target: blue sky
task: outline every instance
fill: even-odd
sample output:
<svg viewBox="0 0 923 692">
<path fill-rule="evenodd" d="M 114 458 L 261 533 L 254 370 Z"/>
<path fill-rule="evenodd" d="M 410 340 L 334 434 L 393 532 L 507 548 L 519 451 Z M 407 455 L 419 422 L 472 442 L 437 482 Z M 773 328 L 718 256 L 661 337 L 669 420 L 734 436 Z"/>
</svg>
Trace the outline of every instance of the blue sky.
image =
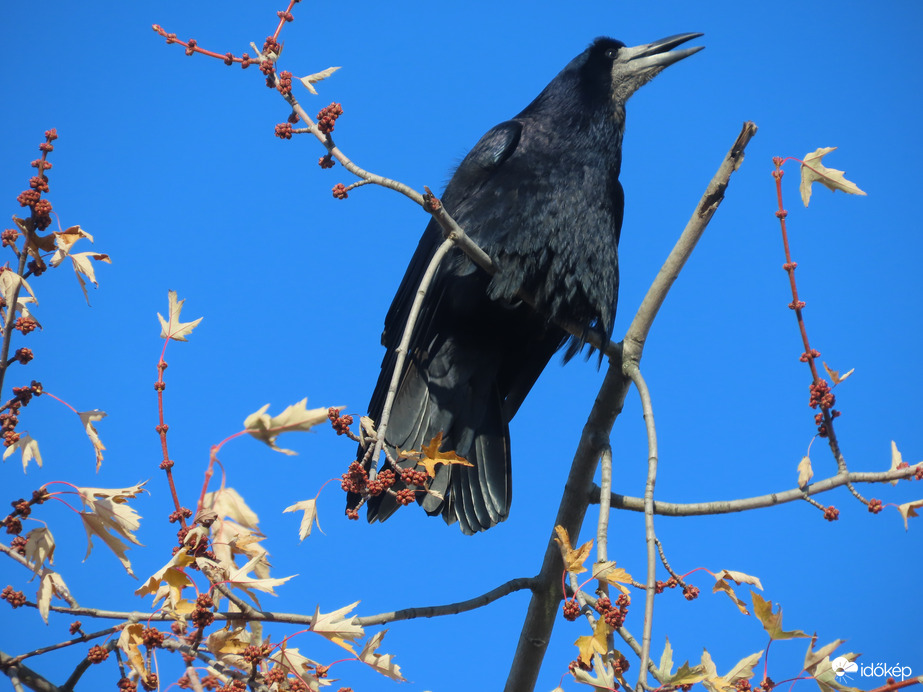
<svg viewBox="0 0 923 692">
<path fill-rule="evenodd" d="M 562 67 L 599 34 L 637 45 L 680 32 L 701 31 L 706 50 L 668 69 L 629 103 L 622 175 L 626 198 L 617 335 L 621 334 L 744 120 L 760 127 L 714 221 L 658 316 L 641 364 L 654 398 L 660 446 L 657 499 L 681 502 L 736 498 L 790 489 L 813 432 L 806 369 L 792 313 L 775 211 L 771 158 L 839 146 L 826 160 L 869 194 L 857 198 L 817 189 L 807 211 L 798 200 L 796 165 L 788 164 L 784 181 L 793 250 L 812 343 L 833 368 L 857 372 L 837 390 L 840 440 L 851 470 L 887 470 L 893 439 L 911 464 L 923 457 L 919 418 L 921 310 L 919 175 L 923 11 L 915 4 L 776 2 L 745 8 L 723 0 L 711 3 L 467 3 L 444 7 L 402 2 L 298 5 L 279 67 L 301 75 L 342 65 L 317 96 L 296 92 L 310 114 L 334 100 L 344 105 L 335 140 L 361 166 L 415 186 L 441 189 L 454 166 L 485 130 L 520 111 Z M 188 342 L 167 347 L 166 417 L 182 499 L 194 504 L 211 445 L 238 431 L 245 416 L 270 401 L 274 413 L 306 396 L 312 406 L 343 404 L 363 414 L 380 362 L 379 336 L 385 312 L 426 221 L 423 212 L 395 193 L 365 186 L 338 202 L 329 188 L 352 181 L 342 168 L 319 169 L 320 148 L 310 136 L 284 142 L 271 136 L 287 107 L 253 67 L 245 72 L 167 45 L 149 29 L 153 22 L 219 53 L 248 51 L 273 31 L 280 4 L 190 2 L 3 4 L 4 35 L 1 187 L 9 215 L 20 213 L 14 197 L 26 186 L 44 129 L 58 128 L 49 196 L 64 227 L 80 223 L 114 262 L 98 269 L 88 308 L 73 277 L 63 268 L 33 281 L 43 331 L 25 338 L 37 359 L 6 385 L 36 379 L 77 408 L 108 411 L 98 428 L 108 452 L 99 475 L 76 416 L 46 397 L 27 408 L 20 426 L 39 440 L 46 465 L 24 476 L 13 459 L 1 471 L 9 501 L 55 479 L 86 486 L 121 487 L 148 478 L 151 494 L 136 501 L 144 547 L 129 551 L 137 575 L 151 574 L 167 560 L 173 533 L 154 426 L 159 324 L 171 288 L 187 301 L 183 318 L 205 317 Z M 465 599 L 538 570 L 574 447 L 603 375 L 593 362 L 550 365 L 512 424 L 514 498 L 510 520 L 484 534 L 469 538 L 410 507 L 381 526 L 346 521 L 335 482 L 319 496 L 320 532 L 299 544 L 297 519 L 280 509 L 310 496 L 349 465 L 354 446 L 327 430 L 281 440 L 300 455 L 285 458 L 244 437 L 222 450 L 228 481 L 260 516 L 276 576 L 300 574 L 262 604 L 278 611 L 329 611 L 360 599 L 359 615 Z M 724 517 L 656 520 L 673 568 L 735 569 L 761 577 L 765 598 L 783 604 L 786 627 L 817 632 L 820 644 L 840 637 L 867 662 L 901 663 L 923 673 L 922 600 L 913 596 L 921 562 L 921 526 L 906 531 L 894 507 L 873 517 L 843 489 L 820 500 L 841 510 L 834 524 L 804 502 Z M 522 592 L 471 614 L 392 625 L 384 642 L 415 690 L 499 689 L 506 676 L 528 597 Z M 767 644 L 757 620 L 741 616 L 701 572 L 691 578 L 703 595 L 691 604 L 673 591 L 657 601 L 654 655 L 669 636 L 677 663 L 709 651 L 721 672 Z M 59 540 L 55 563 L 82 605 L 144 610 L 150 602 L 131 595 L 137 585 L 99 545 L 84 563 L 85 538 L 77 518 L 61 504 L 38 512 Z M 613 433 L 617 491 L 641 495 L 647 454 L 640 408 L 632 393 Z M 65 639 L 68 617 L 43 626 L 34 611 L 5 611 L 0 648 L 12 654 Z M 615 516 L 609 555 L 639 577 L 645 562 L 641 516 Z M 560 621 L 556 627 L 537 689 L 557 686 L 587 625 Z M 769 672 L 776 681 L 798 674 L 805 643 L 773 644 Z M 399 689 L 353 662 L 336 665 L 335 676 L 358 691 Z M 896 503 L 920 498 L 919 484 L 859 488 L 864 495 Z M 324 663 L 342 657 L 334 646 L 302 634 L 294 645 Z M 818 441 L 811 450 L 817 479 L 833 474 L 833 460 Z M 114 685 L 118 675 L 111 665 L 87 674 L 99 684 Z M 3 565 L 1 583 L 23 584 L 22 568 Z M 640 594 L 625 625 L 641 631 Z M 72 651 L 34 667 L 67 666 Z M 162 680 L 173 664 L 161 654 Z M 852 680 L 867 689 L 884 681 Z"/>
</svg>

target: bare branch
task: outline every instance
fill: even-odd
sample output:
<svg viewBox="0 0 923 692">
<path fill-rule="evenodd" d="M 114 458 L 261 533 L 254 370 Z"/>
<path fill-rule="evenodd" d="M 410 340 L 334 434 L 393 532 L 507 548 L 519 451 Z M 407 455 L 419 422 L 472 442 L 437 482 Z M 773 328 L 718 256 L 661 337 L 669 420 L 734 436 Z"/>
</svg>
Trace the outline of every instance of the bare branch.
<svg viewBox="0 0 923 692">
<path fill-rule="evenodd" d="M 753 497 L 734 500 L 722 500 L 698 503 L 677 503 L 654 501 L 653 513 L 666 516 L 697 516 L 722 514 L 774 506 L 802 499 L 806 496 L 819 494 L 852 483 L 881 483 L 911 478 L 923 462 L 913 466 L 885 472 L 851 472 L 844 474 L 838 474 L 811 484 L 803 489 L 799 488 Z M 613 508 L 644 512 L 644 499 L 612 493 L 609 499 Z M 598 503 L 600 487 L 594 484 L 590 491 L 592 503 Z"/>
</svg>

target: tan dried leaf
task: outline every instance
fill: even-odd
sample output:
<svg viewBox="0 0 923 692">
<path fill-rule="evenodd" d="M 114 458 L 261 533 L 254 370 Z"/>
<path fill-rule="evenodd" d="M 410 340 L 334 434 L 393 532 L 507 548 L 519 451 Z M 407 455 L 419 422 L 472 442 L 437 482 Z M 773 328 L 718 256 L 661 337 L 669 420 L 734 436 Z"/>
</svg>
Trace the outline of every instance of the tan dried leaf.
<svg viewBox="0 0 923 692">
<path fill-rule="evenodd" d="M 324 70 L 307 76 L 302 78 L 299 78 L 301 82 L 310 93 L 317 95 L 317 92 L 313 85 L 314 84 L 327 78 L 340 68 L 339 66 L 337 67 L 330 67 Z"/>
<path fill-rule="evenodd" d="M 619 589 L 625 596 L 630 596 L 630 592 L 626 585 L 630 585 L 633 581 L 632 577 L 622 568 L 617 568 L 615 561 L 607 561 L 594 563 L 592 573 L 594 578 L 607 583 Z"/>
<path fill-rule="evenodd" d="M 50 611 L 50 605 L 51 599 L 55 594 L 66 600 L 69 590 L 60 575 L 56 572 L 48 568 L 42 568 L 41 577 L 39 587 L 36 598 L 36 603 L 41 616 L 47 625 L 48 623 L 48 615 Z"/>
<path fill-rule="evenodd" d="M 723 676 L 718 675 L 716 667 L 707 650 L 703 650 L 701 662 L 705 675 L 702 684 L 712 692 L 735 692 L 737 681 L 751 678 L 754 674 L 753 667 L 758 663 L 763 651 L 753 654 L 739 661 L 728 673 Z"/>
<path fill-rule="evenodd" d="M 314 524 L 317 523 L 319 529 L 321 529 L 317 520 L 317 515 L 316 498 L 312 499 L 300 501 L 284 509 L 283 513 L 302 511 L 304 512 L 300 525 L 299 536 L 300 541 L 309 536 Z"/>
<path fill-rule="evenodd" d="M 364 645 L 358 656 L 359 659 L 371 667 L 379 673 L 395 681 L 404 682 L 406 681 L 400 673 L 400 669 L 398 665 L 392 662 L 392 654 L 377 654 L 376 651 L 380 645 L 387 631 L 386 629 L 378 632 L 367 640 Z"/>
<path fill-rule="evenodd" d="M 77 225 L 69 228 L 61 232 L 56 232 L 39 240 L 39 246 L 47 251 L 52 248 L 48 247 L 49 241 L 53 241 L 53 246 L 56 250 L 49 263 L 53 267 L 57 267 L 70 252 L 71 247 L 82 238 L 87 238 L 92 244 L 94 241 L 93 237 L 84 231 Z"/>
<path fill-rule="evenodd" d="M 851 369 L 847 372 L 841 376 L 838 371 L 831 369 L 826 363 L 822 361 L 824 367 L 826 371 L 835 385 L 836 385 L 845 380 L 855 372 L 855 368 Z"/>
<path fill-rule="evenodd" d="M 364 635 L 364 629 L 356 623 L 356 615 L 351 615 L 348 619 L 344 616 L 358 605 L 359 600 L 349 605 L 327 614 L 320 613 L 318 606 L 316 608 L 310 629 L 345 649 L 356 655 L 355 648 L 348 642 L 354 642 L 360 637 Z"/>
<path fill-rule="evenodd" d="M 34 573 L 39 574 L 44 567 L 46 560 L 49 564 L 53 564 L 53 556 L 55 548 L 55 542 L 50 530 L 46 527 L 41 527 L 29 531 L 26 535 L 25 559 L 31 564 Z"/>
<path fill-rule="evenodd" d="M 904 521 L 905 526 L 905 530 L 909 530 L 908 523 L 908 519 L 912 517 L 917 517 L 920 515 L 914 510 L 923 507 L 923 499 L 920 500 L 914 501 L 898 505 L 898 509 Z"/>
<path fill-rule="evenodd" d="M 279 435 L 285 432 L 307 432 L 313 427 L 328 420 L 328 411 L 330 407 L 325 407 L 306 410 L 307 397 L 299 402 L 289 406 L 278 416 L 270 417 L 266 412 L 271 404 L 267 404 L 248 416 L 244 422 L 244 427 L 252 436 L 266 444 L 276 451 L 289 455 L 298 454 L 291 450 L 281 448 L 276 445 L 276 440 Z M 333 408 L 342 410 L 346 406 Z"/>
<path fill-rule="evenodd" d="M 891 466 L 890 470 L 893 471 L 897 470 L 903 463 L 902 456 L 896 445 L 896 441 L 891 440 Z M 893 480 L 889 482 L 892 486 L 896 486 L 899 481 L 897 480 Z"/>
<path fill-rule="evenodd" d="M 808 484 L 813 477 L 813 471 L 810 458 L 807 455 L 802 458 L 797 467 L 798 473 L 798 488 L 804 488 Z"/>
<path fill-rule="evenodd" d="M 772 607 L 772 602 L 764 600 L 760 595 L 755 592 L 751 591 L 753 602 L 755 615 L 760 621 L 772 640 L 779 640 L 795 638 L 804 638 L 810 636 L 800 630 L 784 631 L 782 628 L 782 609 L 780 605 L 778 611 L 774 613 Z"/>
<path fill-rule="evenodd" d="M 134 577 L 130 564 L 125 554 L 128 548 L 121 538 L 138 545 L 142 545 L 133 534 L 139 527 L 139 515 L 127 503 L 128 499 L 135 498 L 142 490 L 146 481 L 135 486 L 119 489 L 87 488 L 76 488 L 84 504 L 90 511 L 80 512 L 88 538 L 87 558 L 93 548 L 92 535 L 98 535 L 116 555 L 128 573 Z"/>
<path fill-rule="evenodd" d="M 608 650 L 608 636 L 613 632 L 613 628 L 608 624 L 604 618 L 599 617 L 596 622 L 593 635 L 585 635 L 577 638 L 573 645 L 578 647 L 582 661 L 590 661 L 594 654 L 605 654 Z"/>
<path fill-rule="evenodd" d="M 0 273 L 0 293 L 6 305 L 13 305 L 13 295 L 19 290 L 25 289 L 28 293 L 30 297 L 30 302 L 38 303 L 34 293 L 28 283 L 18 274 L 14 271 L 8 270 Z M 19 300 L 24 302 L 24 298 Z"/>
<path fill-rule="evenodd" d="M 602 692 L 615 689 L 616 681 L 614 672 L 610 664 L 600 654 L 595 654 L 592 660 L 592 672 L 580 668 L 576 668 L 571 671 L 576 682 L 593 686 L 596 692 Z"/>
<path fill-rule="evenodd" d="M 95 271 L 91 260 L 101 261 L 110 264 L 112 263 L 108 254 L 87 252 L 70 255 L 73 265 L 76 277 L 83 292 L 87 304 L 90 305 L 88 294 L 83 276 L 93 283 L 94 287 L 98 288 L 98 283 L 95 277 Z"/>
<path fill-rule="evenodd" d="M 145 655 L 142 649 L 143 645 L 143 632 L 145 625 L 139 622 L 125 624 L 127 625 L 122 628 L 118 643 L 119 649 L 121 650 L 135 674 L 143 679 L 147 676 L 149 672 L 146 668 L 145 661 Z"/>
<path fill-rule="evenodd" d="M 240 494 L 234 488 L 226 487 L 217 491 L 206 493 L 203 502 L 203 506 L 212 510 L 221 518 L 229 518 L 241 525 L 252 530 L 258 530 L 258 516 L 246 503 Z"/>
<path fill-rule="evenodd" d="M 249 560 L 245 565 L 230 574 L 227 581 L 233 586 L 240 588 L 248 593 L 252 589 L 274 595 L 273 587 L 283 584 L 297 575 L 281 578 L 267 578 L 249 577 L 248 574 L 256 568 L 263 559 L 262 555 L 258 555 Z"/>
<path fill-rule="evenodd" d="M 4 461 L 17 450 L 21 450 L 23 469 L 24 473 L 27 472 L 28 462 L 34 459 L 40 468 L 42 465 L 42 460 L 37 441 L 27 433 L 23 433 L 14 444 L 6 448 L 3 457 Z"/>
<path fill-rule="evenodd" d="M 554 539 L 559 546 L 562 556 L 564 562 L 565 570 L 573 574 L 579 574 L 588 570 L 582 565 L 589 555 L 593 543 L 592 539 L 575 550 L 571 544 L 568 531 L 559 525 L 554 527 L 556 535 Z"/>
<path fill-rule="evenodd" d="M 826 168 L 822 163 L 823 157 L 836 149 L 836 147 L 818 148 L 815 152 L 805 155 L 801 169 L 801 184 L 800 188 L 802 200 L 805 207 L 809 205 L 812 183 L 819 182 L 832 191 L 840 190 L 849 194 L 866 195 L 857 185 L 844 178 L 844 171 Z"/>
<path fill-rule="evenodd" d="M 716 581 L 712 591 L 713 593 L 720 592 L 726 593 L 744 615 L 751 615 L 744 601 L 738 597 L 726 580 L 729 579 L 733 581 L 738 585 L 745 584 L 753 585 L 762 590 L 763 588 L 759 579 L 756 577 L 739 572 L 727 570 L 722 570 L 715 575 Z"/>
<path fill-rule="evenodd" d="M 157 313 L 162 329 L 160 337 L 166 339 L 168 338 L 179 341 L 187 341 L 186 336 L 190 334 L 195 327 L 200 323 L 203 318 L 199 318 L 193 321 L 184 323 L 179 321 L 180 313 L 182 309 L 185 299 L 177 301 L 177 292 L 172 290 L 168 292 L 169 306 L 168 317 L 170 318 L 165 320 L 159 313 Z"/>
<path fill-rule="evenodd" d="M 98 473 L 104 457 L 102 453 L 106 448 L 101 441 L 95 428 L 92 422 L 96 422 L 107 416 L 106 412 L 95 409 L 90 411 L 80 412 L 77 414 L 80 418 L 86 433 L 94 448 L 96 459 L 96 469 Z"/>
</svg>

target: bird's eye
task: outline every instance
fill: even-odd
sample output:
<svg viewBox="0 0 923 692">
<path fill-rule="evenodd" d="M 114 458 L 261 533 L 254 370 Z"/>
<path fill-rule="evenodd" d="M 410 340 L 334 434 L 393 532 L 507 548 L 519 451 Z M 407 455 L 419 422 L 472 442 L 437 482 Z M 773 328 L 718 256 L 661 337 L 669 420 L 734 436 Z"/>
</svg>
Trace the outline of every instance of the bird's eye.
<svg viewBox="0 0 923 692">
<path fill-rule="evenodd" d="M 606 58 L 610 59 L 614 59 L 617 57 L 618 53 L 618 49 L 616 48 L 611 48 L 607 50 L 605 54 Z"/>
</svg>

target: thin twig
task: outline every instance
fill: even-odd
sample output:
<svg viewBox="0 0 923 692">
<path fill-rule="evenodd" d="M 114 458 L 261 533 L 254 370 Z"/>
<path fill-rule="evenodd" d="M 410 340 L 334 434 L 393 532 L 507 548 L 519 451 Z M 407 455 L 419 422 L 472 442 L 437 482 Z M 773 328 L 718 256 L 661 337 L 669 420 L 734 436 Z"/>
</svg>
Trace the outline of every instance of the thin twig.
<svg viewBox="0 0 923 692">
<path fill-rule="evenodd" d="M 852 483 L 881 483 L 912 478 L 923 463 L 922 462 L 910 467 L 882 472 L 851 472 L 844 474 L 838 474 L 811 484 L 804 488 L 796 488 L 764 495 L 734 500 L 724 500 L 696 503 L 677 503 L 654 501 L 653 513 L 665 516 L 699 516 L 724 514 L 774 506 L 802 499 L 806 496 L 819 494 Z M 613 493 L 609 497 L 612 508 L 644 512 L 644 499 Z M 593 485 L 589 492 L 588 498 L 592 504 L 599 502 L 599 486 Z"/>
</svg>

